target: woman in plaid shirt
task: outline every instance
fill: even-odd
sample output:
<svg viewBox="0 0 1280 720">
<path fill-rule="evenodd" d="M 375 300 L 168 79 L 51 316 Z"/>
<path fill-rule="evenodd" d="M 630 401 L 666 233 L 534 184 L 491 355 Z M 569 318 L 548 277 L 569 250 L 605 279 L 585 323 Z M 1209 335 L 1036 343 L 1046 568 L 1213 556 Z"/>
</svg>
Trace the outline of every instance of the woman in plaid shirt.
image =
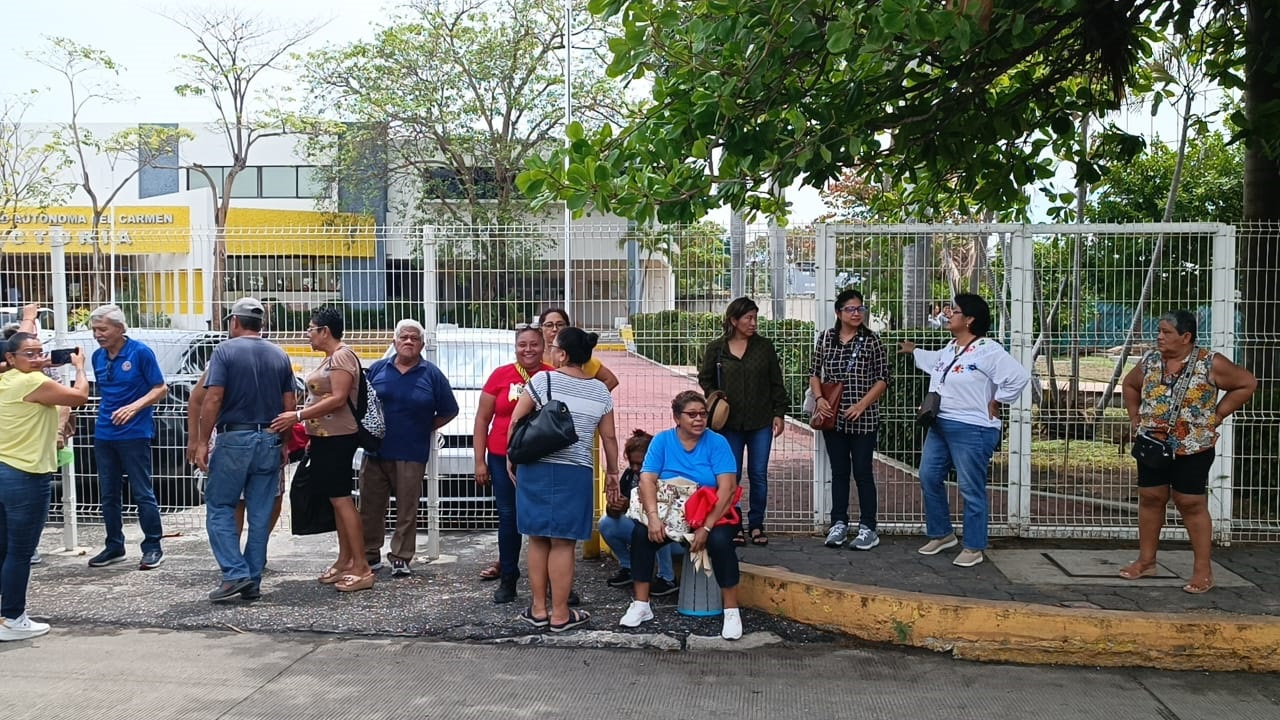
<svg viewBox="0 0 1280 720">
<path fill-rule="evenodd" d="M 879 400 L 892 380 L 886 347 L 867 325 L 868 314 L 862 294 L 849 288 L 838 295 L 834 304 L 836 319 L 834 326 L 821 334 L 814 352 L 809 381 L 810 389 L 816 398 L 815 416 L 836 415 L 836 429 L 822 431 L 832 471 L 832 498 L 831 523 L 825 544 L 829 547 L 841 547 L 848 540 L 850 549 L 869 550 L 880 544 L 876 530 L 877 499 L 873 462 L 880 417 Z M 848 512 L 851 473 L 857 487 L 860 514 L 856 537 L 849 541 Z M 838 407 L 833 407 L 822 395 L 819 384 L 823 383 L 845 383 Z"/>
</svg>

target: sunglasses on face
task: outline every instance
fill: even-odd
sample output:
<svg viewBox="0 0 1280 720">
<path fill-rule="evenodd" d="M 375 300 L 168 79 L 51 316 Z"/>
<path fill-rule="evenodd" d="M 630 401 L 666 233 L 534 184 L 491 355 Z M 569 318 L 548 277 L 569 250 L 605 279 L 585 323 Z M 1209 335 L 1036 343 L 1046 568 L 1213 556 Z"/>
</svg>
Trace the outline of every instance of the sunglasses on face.
<svg viewBox="0 0 1280 720">
<path fill-rule="evenodd" d="M 708 412 L 704 410 L 702 411 L 681 411 L 681 414 L 686 416 L 692 419 L 699 419 L 708 417 Z"/>
</svg>

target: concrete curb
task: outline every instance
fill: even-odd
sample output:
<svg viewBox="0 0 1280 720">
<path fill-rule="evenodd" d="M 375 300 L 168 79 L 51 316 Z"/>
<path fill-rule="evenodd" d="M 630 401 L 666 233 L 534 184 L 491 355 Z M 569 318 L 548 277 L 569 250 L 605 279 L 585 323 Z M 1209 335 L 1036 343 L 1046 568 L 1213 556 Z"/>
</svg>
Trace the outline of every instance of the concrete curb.
<svg viewBox="0 0 1280 720">
<path fill-rule="evenodd" d="M 958 658 L 980 661 L 1091 666 L 1132 666 L 1179 670 L 1280 672 L 1280 617 L 1208 613 L 1158 613 L 1066 608 L 1018 602 L 984 600 L 909 592 L 814 578 L 783 569 L 743 563 L 739 597 L 741 605 L 864 640 L 949 652 Z"/>
</svg>

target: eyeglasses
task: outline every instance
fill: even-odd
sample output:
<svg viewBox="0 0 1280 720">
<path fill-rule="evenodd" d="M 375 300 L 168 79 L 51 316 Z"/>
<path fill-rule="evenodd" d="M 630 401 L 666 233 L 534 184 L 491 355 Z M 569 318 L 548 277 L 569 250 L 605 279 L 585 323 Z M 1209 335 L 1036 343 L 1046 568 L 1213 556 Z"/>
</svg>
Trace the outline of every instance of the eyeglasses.
<svg viewBox="0 0 1280 720">
<path fill-rule="evenodd" d="M 15 353 L 31 360 L 46 357 L 48 353 L 43 350 L 26 350 Z"/>
<path fill-rule="evenodd" d="M 841 312 L 848 314 L 864 314 L 868 310 L 863 306 L 854 306 L 850 305 L 840 308 Z"/>
<path fill-rule="evenodd" d="M 545 322 L 540 326 L 545 329 L 562 329 L 568 326 L 563 322 Z"/>
<path fill-rule="evenodd" d="M 310 335 L 325 329 L 325 326 L 310 326 L 305 329 L 306 333 Z"/>
<path fill-rule="evenodd" d="M 682 414 L 692 419 L 699 419 L 708 417 L 708 411 L 704 410 L 702 411 L 681 411 L 681 415 Z"/>
<path fill-rule="evenodd" d="M 552 349 L 560 350 L 562 349 L 560 346 L 553 343 L 554 344 L 552 344 L 548 346 Z"/>
</svg>

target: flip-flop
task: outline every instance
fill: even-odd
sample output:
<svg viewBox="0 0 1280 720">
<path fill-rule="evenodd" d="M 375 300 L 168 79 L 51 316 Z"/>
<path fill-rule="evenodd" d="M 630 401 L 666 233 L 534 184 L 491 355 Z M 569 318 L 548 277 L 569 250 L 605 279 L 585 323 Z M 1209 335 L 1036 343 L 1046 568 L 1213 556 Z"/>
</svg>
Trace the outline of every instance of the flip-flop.
<svg viewBox="0 0 1280 720">
<path fill-rule="evenodd" d="M 738 528 L 732 539 L 733 546 L 744 546 L 746 543 L 746 536 L 744 531 L 742 528 Z"/>
<path fill-rule="evenodd" d="M 582 625 L 588 622 L 591 616 L 588 612 L 571 608 L 569 618 L 566 622 L 558 624 L 550 623 L 549 628 L 551 632 L 564 632 Z"/>
<path fill-rule="evenodd" d="M 1157 567 L 1153 564 L 1141 570 L 1135 571 L 1134 568 L 1140 564 L 1136 561 L 1121 569 L 1118 574 L 1121 577 L 1128 580 L 1136 580 L 1145 577 L 1155 576 L 1158 572 Z"/>
<path fill-rule="evenodd" d="M 751 530 L 751 543 L 756 546 L 767 546 L 769 542 L 769 538 L 762 528 L 755 528 Z"/>
<path fill-rule="evenodd" d="M 335 588 L 341 592 L 353 592 L 370 589 L 374 586 L 374 574 L 371 572 L 362 576 L 351 574 L 344 574 L 340 580 L 335 584 Z"/>
<path fill-rule="evenodd" d="M 482 581 L 487 581 L 498 580 L 501 576 L 501 565 L 499 561 L 495 561 L 490 565 L 480 571 L 479 576 Z"/>
<path fill-rule="evenodd" d="M 1190 594 L 1201 594 L 1206 593 L 1215 587 L 1212 578 L 1201 582 L 1194 579 L 1182 587 L 1183 591 Z"/>
<path fill-rule="evenodd" d="M 532 614 L 532 608 L 531 606 L 524 609 L 518 616 L 519 619 L 535 628 L 541 629 L 549 626 L 550 622 L 548 617 L 538 618 Z"/>
<path fill-rule="evenodd" d="M 330 567 L 321 574 L 317 579 L 321 584 L 336 584 L 341 580 L 344 573 L 338 567 Z"/>
</svg>

